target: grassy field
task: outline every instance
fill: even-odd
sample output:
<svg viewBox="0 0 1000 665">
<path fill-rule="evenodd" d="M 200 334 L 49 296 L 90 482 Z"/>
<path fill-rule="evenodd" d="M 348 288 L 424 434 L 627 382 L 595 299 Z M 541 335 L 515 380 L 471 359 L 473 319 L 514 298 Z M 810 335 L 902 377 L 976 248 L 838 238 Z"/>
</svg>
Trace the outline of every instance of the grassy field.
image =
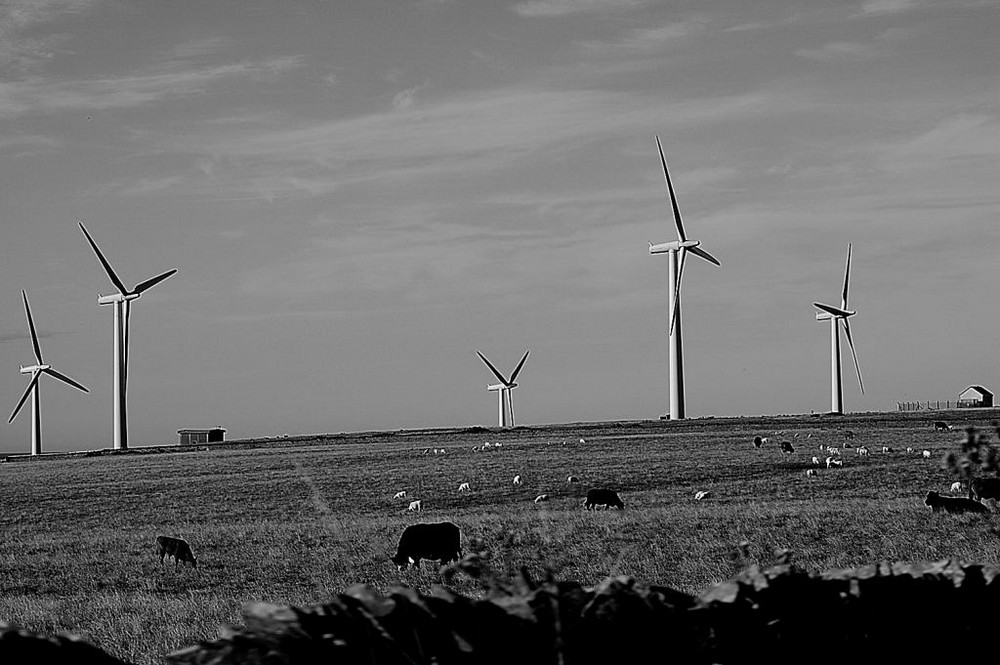
<svg viewBox="0 0 1000 665">
<path fill-rule="evenodd" d="M 243 602 L 318 603 L 358 582 L 382 589 L 402 584 L 425 590 L 441 581 L 435 565 L 398 573 L 388 559 L 403 528 L 413 522 L 451 520 L 461 527 L 464 552 L 478 551 L 502 575 L 526 566 L 533 572 L 593 584 L 614 573 L 696 594 L 752 563 L 768 564 L 777 549 L 790 549 L 797 564 L 815 571 L 884 561 L 922 561 L 948 557 L 997 564 L 997 516 L 952 516 L 930 512 L 922 503 L 929 488 L 946 493 L 954 478 L 941 465 L 945 453 L 958 450 L 968 423 L 995 437 L 991 410 L 933 414 L 707 419 L 680 422 L 607 423 L 496 430 L 394 432 L 283 440 L 266 445 L 232 444 L 158 454 L 147 451 L 92 457 L 23 459 L 0 465 L 0 620 L 38 632 L 72 631 L 130 663 L 160 663 L 166 653 L 216 635 L 223 624 L 238 624 Z M 847 429 L 872 450 L 869 459 L 844 449 L 844 467 L 805 475 L 821 445 L 843 445 Z M 189 540 L 199 560 L 198 570 L 159 564 L 153 540 L 161 533 Z M 584 511 L 580 502 L 590 486 L 618 489 L 627 506 L 624 511 Z M 459 574 L 450 587 L 463 594 L 481 594 L 476 582 Z M 953 432 L 933 432 L 932 421 L 943 417 L 956 426 Z M 406 502 L 419 498 L 425 505 L 421 514 L 405 514 Z M 771 438 L 759 451 L 750 442 L 756 433 Z M 782 455 L 776 443 L 791 440 L 796 452 Z M 740 541 L 750 542 L 749 560 L 738 554 Z M 470 482 L 471 493 L 457 493 L 459 482 Z M 532 503 L 540 492 L 551 496 L 549 503 Z M 693 500 L 698 489 L 711 492 L 702 502 Z M 406 501 L 391 499 L 399 489 L 408 491 Z M 487 441 L 503 447 L 473 451 Z M 515 473 L 525 479 L 522 487 L 511 485 Z M 424 453 L 443 446 L 445 454 Z"/>
</svg>

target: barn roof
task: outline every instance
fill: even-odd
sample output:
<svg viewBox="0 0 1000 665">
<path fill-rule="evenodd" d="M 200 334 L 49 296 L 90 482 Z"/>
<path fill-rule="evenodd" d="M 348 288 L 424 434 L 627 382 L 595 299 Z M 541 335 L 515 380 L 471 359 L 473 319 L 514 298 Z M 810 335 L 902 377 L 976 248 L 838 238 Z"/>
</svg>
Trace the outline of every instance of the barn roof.
<svg viewBox="0 0 1000 665">
<path fill-rule="evenodd" d="M 205 433 L 215 431 L 220 431 L 225 432 L 226 430 L 221 427 L 213 427 L 209 428 L 189 428 L 181 429 L 177 431 L 178 434 L 197 433 Z"/>
<path fill-rule="evenodd" d="M 972 385 L 963 390 L 960 394 L 964 394 L 970 390 L 974 390 L 978 392 L 985 397 L 993 397 L 994 395 L 992 392 L 981 386 L 977 385 Z"/>
</svg>

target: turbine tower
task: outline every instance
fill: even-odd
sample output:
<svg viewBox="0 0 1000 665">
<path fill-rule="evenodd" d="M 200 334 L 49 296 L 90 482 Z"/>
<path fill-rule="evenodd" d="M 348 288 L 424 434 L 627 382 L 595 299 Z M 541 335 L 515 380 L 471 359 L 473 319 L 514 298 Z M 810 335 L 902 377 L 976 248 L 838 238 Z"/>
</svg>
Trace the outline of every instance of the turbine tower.
<svg viewBox="0 0 1000 665">
<path fill-rule="evenodd" d="M 31 381 L 11 414 L 8 424 L 12 423 L 30 394 L 32 399 L 31 404 L 32 421 L 31 430 L 31 455 L 39 455 L 42 451 L 41 423 L 40 422 L 39 381 L 42 374 L 47 374 L 84 392 L 90 393 L 88 389 L 81 384 L 53 369 L 50 365 L 43 362 L 42 356 L 26 293 L 22 289 L 22 294 L 27 321 L 36 361 L 35 365 L 20 368 L 20 373 L 32 375 Z"/>
<path fill-rule="evenodd" d="M 126 396 L 127 390 L 129 342 L 130 303 L 147 290 L 176 273 L 176 269 L 170 270 L 136 285 L 133 289 L 129 290 L 119 278 L 83 224 L 79 222 L 81 229 L 118 293 L 107 296 L 98 296 L 98 305 L 112 305 L 114 313 L 114 385 L 113 389 L 114 449 L 119 450 L 127 449 L 128 442 Z"/>
<path fill-rule="evenodd" d="M 700 241 L 688 239 L 684 229 L 681 216 L 659 138 L 657 135 L 656 141 L 669 195 L 673 217 L 677 233 L 677 240 L 658 244 L 649 243 L 649 254 L 659 254 L 666 253 L 668 257 L 668 315 L 670 322 L 668 334 L 669 388 L 669 416 L 671 420 L 685 419 L 686 407 L 683 367 L 683 353 L 681 333 L 680 296 L 681 280 L 685 263 L 685 257 L 688 252 L 718 266 L 722 265 L 715 257 L 700 247 Z"/>
<path fill-rule="evenodd" d="M 498 427 L 514 427 L 514 420 L 512 398 L 512 390 L 517 387 L 516 378 L 522 367 L 530 351 L 526 351 L 511 375 L 509 380 L 505 378 L 485 356 L 478 351 L 478 355 L 498 379 L 501 383 L 488 386 L 488 391 L 498 391 Z"/>
<path fill-rule="evenodd" d="M 816 314 L 816 321 L 830 321 L 831 331 L 831 372 L 832 376 L 831 391 L 831 412 L 837 414 L 843 414 L 843 398 L 840 337 L 838 322 L 842 323 L 847 340 L 851 350 L 862 394 L 864 394 L 864 388 L 854 344 L 849 323 L 849 318 L 857 313 L 848 309 L 848 298 L 852 248 L 849 243 L 841 305 L 840 308 L 814 302 L 814 307 L 822 311 Z"/>
</svg>

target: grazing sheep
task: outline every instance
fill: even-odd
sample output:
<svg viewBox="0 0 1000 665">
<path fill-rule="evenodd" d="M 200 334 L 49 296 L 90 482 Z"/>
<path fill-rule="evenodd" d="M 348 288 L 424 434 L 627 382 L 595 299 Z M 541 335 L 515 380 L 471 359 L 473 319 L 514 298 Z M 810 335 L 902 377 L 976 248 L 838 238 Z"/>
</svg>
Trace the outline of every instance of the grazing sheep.
<svg viewBox="0 0 1000 665">
<path fill-rule="evenodd" d="M 924 503 L 931 508 L 933 512 L 940 512 L 943 508 L 947 513 L 959 514 L 967 512 L 982 513 L 986 513 L 990 510 L 983 504 L 971 499 L 963 497 L 942 497 L 937 491 L 928 491 Z"/>
<path fill-rule="evenodd" d="M 394 501 L 396 499 L 401 499 L 406 497 L 407 492 L 404 490 L 396 493 L 393 497 Z"/>
<path fill-rule="evenodd" d="M 417 512 L 422 510 L 422 500 L 414 500 L 409 503 L 407 510 L 407 512 Z"/>
<path fill-rule="evenodd" d="M 156 538 L 157 552 L 162 565 L 165 557 L 173 557 L 175 561 L 175 569 L 179 562 L 191 563 L 192 567 L 197 568 L 197 561 L 188 542 L 183 539 L 160 535 Z"/>
<path fill-rule="evenodd" d="M 469 491 L 471 490 L 470 485 L 468 482 L 462 482 L 458 487 L 458 491 L 461 492 L 465 491 Z"/>
<path fill-rule="evenodd" d="M 520 475 L 519 474 L 514 476 L 513 481 L 513 485 L 516 486 L 521 486 L 522 484 L 522 479 Z"/>
<path fill-rule="evenodd" d="M 839 455 L 840 454 L 840 450 L 838 447 L 828 446 L 827 449 L 831 454 L 835 454 Z"/>
<path fill-rule="evenodd" d="M 915 450 L 911 447 L 907 447 L 906 450 L 907 453 L 913 453 L 914 451 Z"/>
<path fill-rule="evenodd" d="M 540 494 L 534 499 L 534 503 L 536 503 L 545 502 L 549 500 L 549 496 L 546 494 Z"/>
<path fill-rule="evenodd" d="M 585 444 L 586 442 L 584 438 L 582 436 L 579 440 L 580 445 L 581 444 Z"/>
<path fill-rule="evenodd" d="M 922 456 L 925 458 L 929 458 L 932 456 L 931 455 L 930 451 L 925 449 L 924 451 L 923 449 Z"/>
<path fill-rule="evenodd" d="M 882 448 L 882 452 L 885 453 L 890 453 L 894 452 L 892 447 L 887 446 L 883 446 Z"/>
<path fill-rule="evenodd" d="M 808 469 L 806 472 L 806 476 L 809 477 L 816 477 L 817 473 L 815 469 Z"/>
<path fill-rule="evenodd" d="M 484 442 L 483 446 L 482 444 L 482 449 L 485 450 L 487 450 L 491 448 L 492 446 L 493 445 L 488 442 Z"/>
<path fill-rule="evenodd" d="M 843 465 L 843 460 L 836 459 L 832 457 L 827 457 L 825 461 L 828 469 L 835 466 L 842 467 Z"/>
<path fill-rule="evenodd" d="M 861 446 L 857 448 L 857 451 L 858 455 L 862 456 L 867 457 L 871 454 L 870 453 L 869 449 L 865 446 Z"/>
<path fill-rule="evenodd" d="M 961 492 L 962 490 L 962 486 L 961 482 L 957 481 L 952 483 L 950 490 L 952 493 Z"/>
<path fill-rule="evenodd" d="M 574 475 L 569 475 L 567 478 L 567 482 L 574 483 L 579 482 L 579 478 Z"/>
<path fill-rule="evenodd" d="M 820 465 L 820 461 L 819 458 L 814 456 L 811 461 L 813 465 L 818 466 Z"/>
<path fill-rule="evenodd" d="M 498 442 L 493 446 L 498 449 L 501 448 L 502 448 L 503 444 L 502 442 Z"/>
<path fill-rule="evenodd" d="M 709 491 L 702 490 L 695 493 L 695 500 L 699 501 L 705 498 L 710 495 Z"/>
<path fill-rule="evenodd" d="M 782 441 L 780 444 L 780 448 L 783 453 L 791 453 L 795 451 L 790 441 Z"/>
</svg>

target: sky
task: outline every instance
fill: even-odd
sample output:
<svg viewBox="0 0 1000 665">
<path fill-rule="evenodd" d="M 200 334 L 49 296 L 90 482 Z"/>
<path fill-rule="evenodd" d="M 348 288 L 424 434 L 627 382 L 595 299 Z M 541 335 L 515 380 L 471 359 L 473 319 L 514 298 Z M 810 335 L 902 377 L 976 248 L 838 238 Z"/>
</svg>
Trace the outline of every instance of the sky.
<svg viewBox="0 0 1000 665">
<path fill-rule="evenodd" d="M 667 411 L 667 261 L 646 245 L 676 239 L 654 136 L 661 137 L 688 235 L 721 260 L 721 268 L 692 258 L 684 270 L 682 322 L 689 417 L 823 412 L 830 408 L 830 324 L 815 321 L 814 300 L 839 305 L 848 243 L 852 243 L 851 324 L 866 391 L 862 396 L 846 344 L 843 377 L 847 411 L 893 410 L 897 400 L 953 399 L 971 383 L 1000 388 L 994 345 L 1000 317 L 994 302 L 1000 225 L 1000 3 L 996 0 L 781 0 L 340 0 L 329 2 L 54 0 L 0 0 L 0 405 L 9 416 L 29 381 L 18 369 L 34 362 L 20 296 L 26 289 L 46 362 L 91 389 L 88 395 L 44 376 L 41 385 L 43 447 L 48 451 L 110 448 L 112 433 L 112 312 L 96 299 L 115 290 L 77 226 L 82 221 L 128 287 L 172 268 L 179 272 L 133 302 L 129 375 L 130 444 L 170 444 L 179 428 L 223 426 L 229 438 L 372 430 L 497 424 L 495 382 L 477 349 L 507 374 L 529 349 L 514 395 L 517 424 L 656 418 Z M 0 452 L 28 451 L 31 413 L 26 405 L 13 424 L 0 427 Z"/>
</svg>

